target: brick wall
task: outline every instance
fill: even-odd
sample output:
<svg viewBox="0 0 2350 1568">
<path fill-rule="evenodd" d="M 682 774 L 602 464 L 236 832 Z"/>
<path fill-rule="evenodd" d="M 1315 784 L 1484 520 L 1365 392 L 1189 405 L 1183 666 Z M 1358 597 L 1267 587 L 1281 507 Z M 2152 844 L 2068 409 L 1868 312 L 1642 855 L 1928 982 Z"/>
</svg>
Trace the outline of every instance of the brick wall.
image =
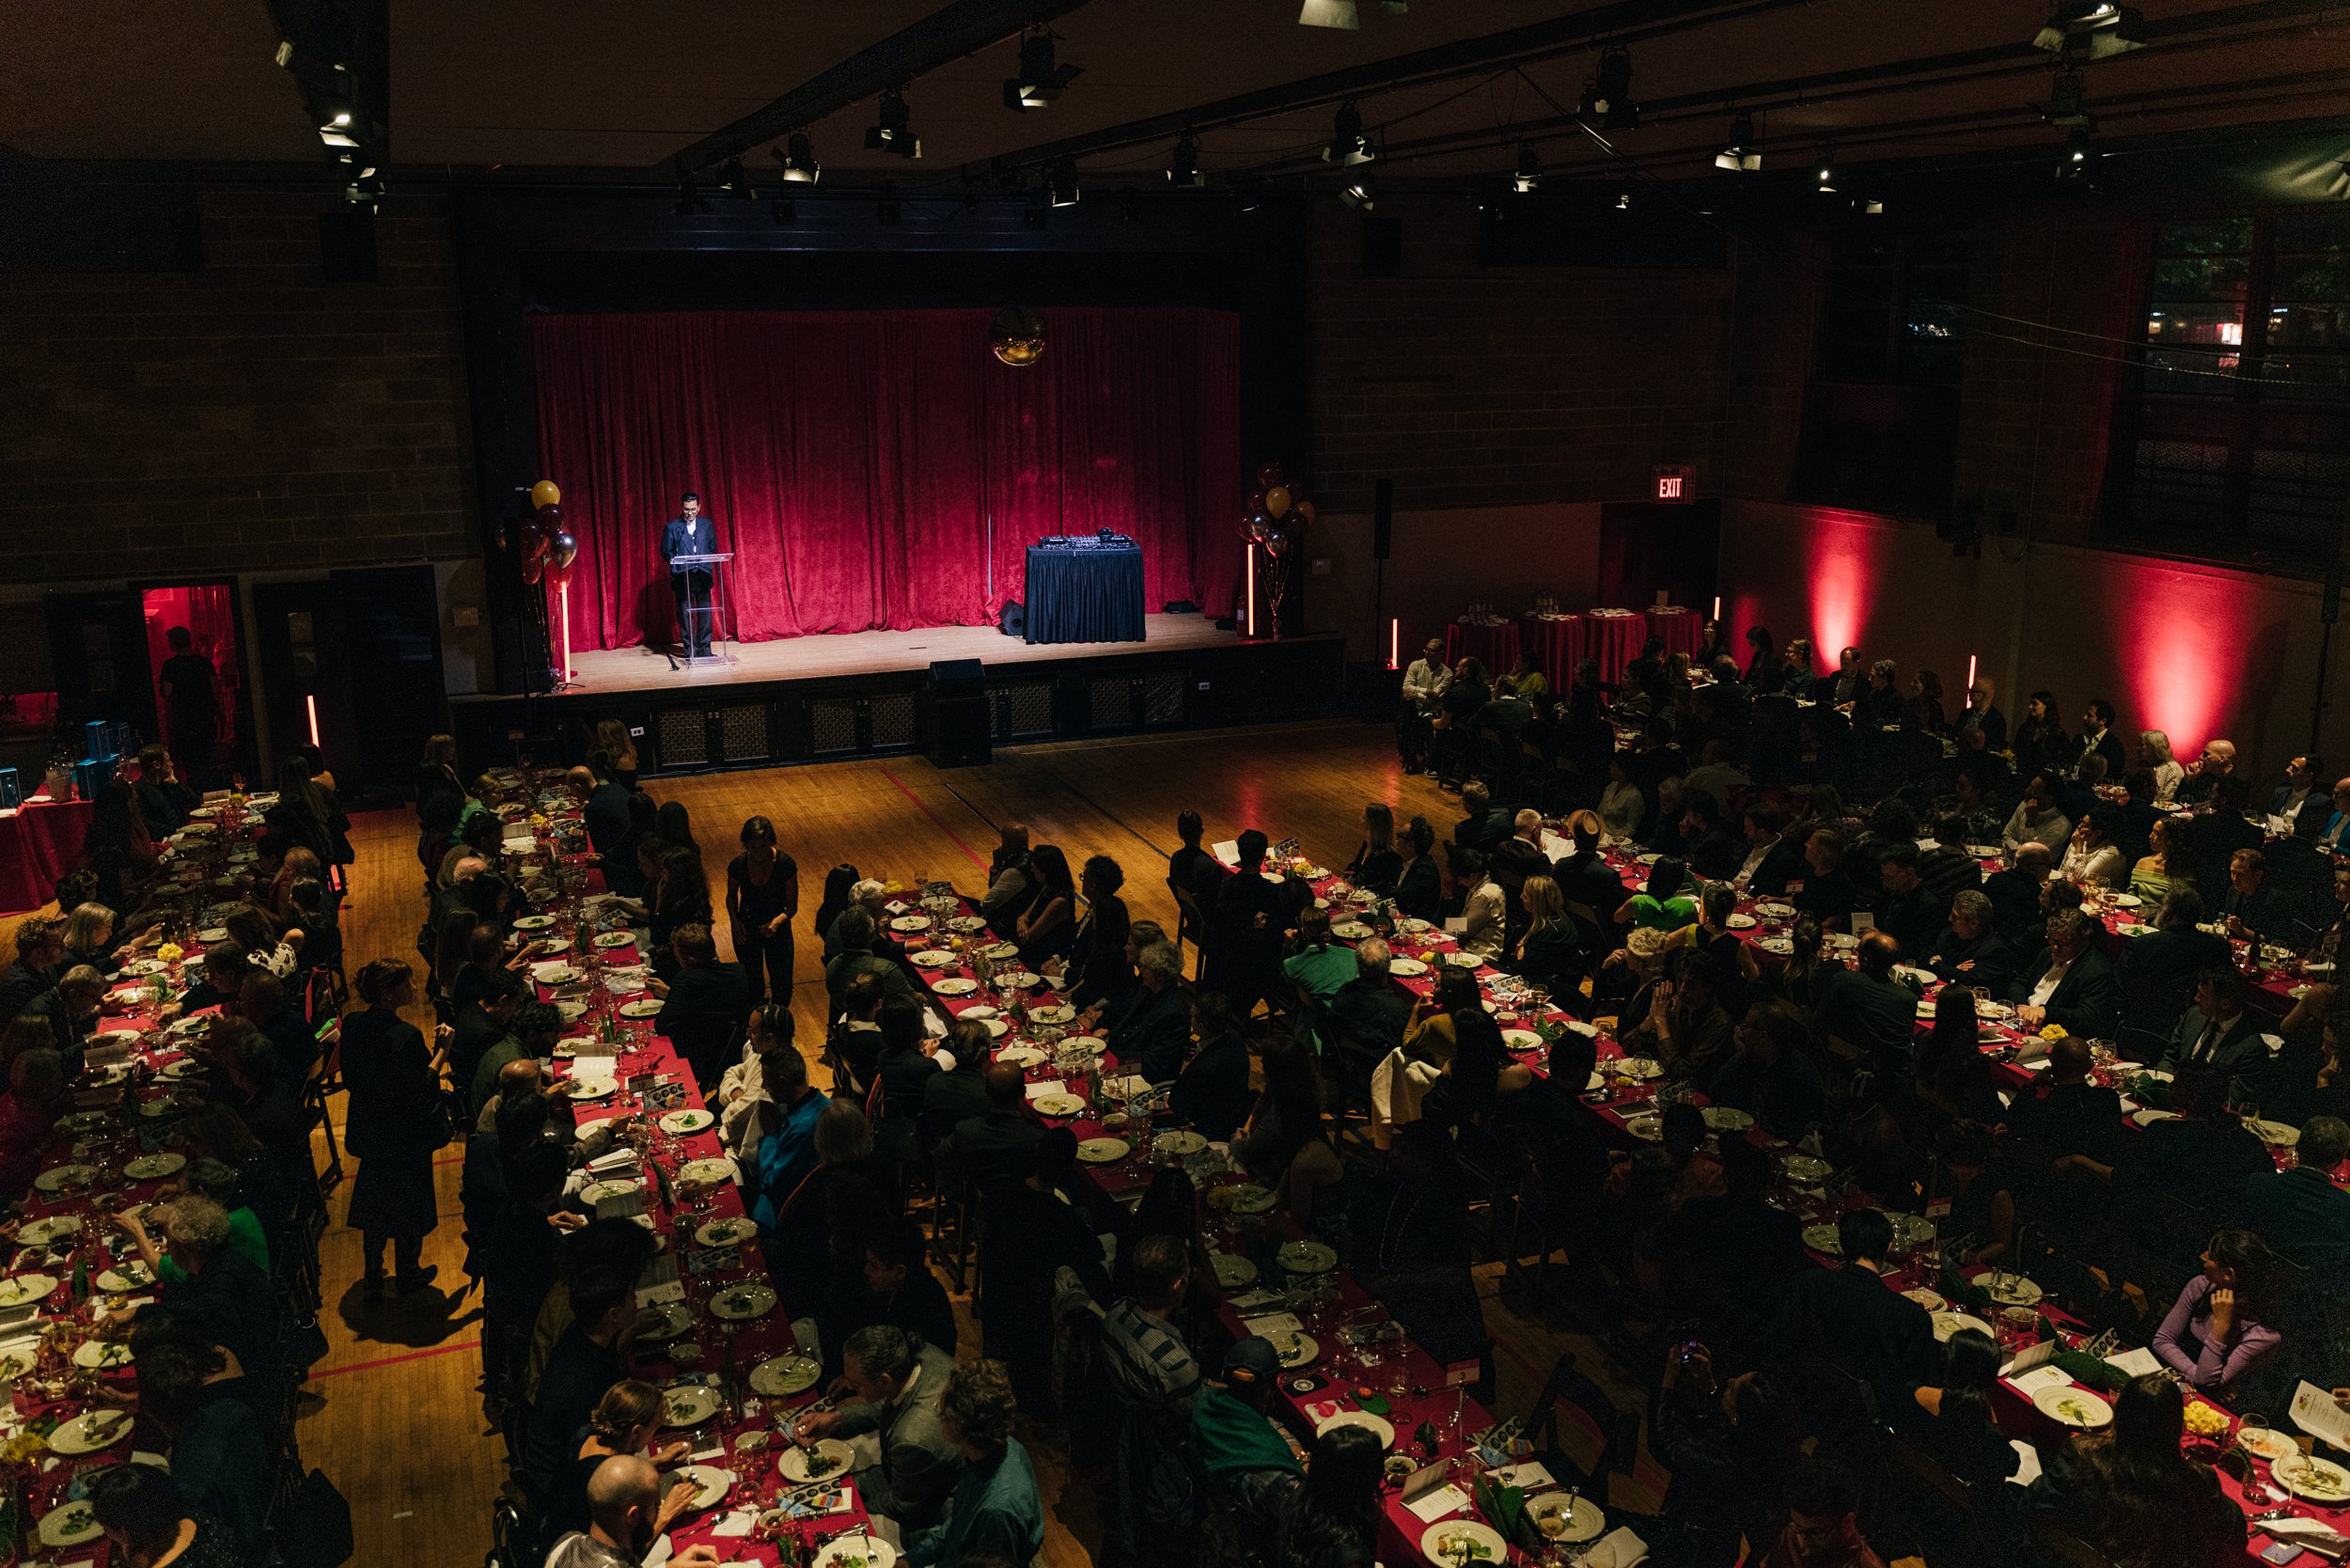
<svg viewBox="0 0 2350 1568">
<path fill-rule="evenodd" d="M 1359 216 L 1332 200 L 1315 204 L 1309 264 L 1310 358 L 1307 385 L 1310 465 L 1318 503 L 1334 511 L 1368 511 L 1374 477 L 1394 476 L 1400 506 L 1420 510 L 1639 497 L 1657 461 L 1692 462 L 1706 490 L 1720 439 L 1733 280 L 1731 271 L 1604 272 L 1575 268 L 1481 269 L 1476 264 L 1476 213 L 1459 195 L 1383 194 L 1379 212 L 1402 222 L 1402 276 L 1389 279 L 1363 275 Z"/>
<path fill-rule="evenodd" d="M 428 194 L 395 197 L 379 222 L 380 283 L 328 286 L 321 273 L 315 216 L 327 197 L 318 193 L 217 189 L 203 195 L 204 272 L 180 274 L 0 274 L 0 571 L 23 582 L 301 569 L 463 557 L 476 549 L 452 229 L 444 199 Z"/>
</svg>

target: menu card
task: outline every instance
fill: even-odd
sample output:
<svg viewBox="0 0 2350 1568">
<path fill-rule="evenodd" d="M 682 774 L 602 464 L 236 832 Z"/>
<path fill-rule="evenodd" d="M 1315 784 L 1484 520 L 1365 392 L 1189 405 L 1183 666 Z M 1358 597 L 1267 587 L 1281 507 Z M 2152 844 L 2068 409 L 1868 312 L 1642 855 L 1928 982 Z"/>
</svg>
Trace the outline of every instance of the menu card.
<svg viewBox="0 0 2350 1568">
<path fill-rule="evenodd" d="M 2350 1450 L 2350 1412 L 2345 1412 L 2329 1392 L 2303 1380 L 2297 1386 L 2289 1410 L 2295 1421 L 2301 1430 L 2339 1449 Z"/>
</svg>

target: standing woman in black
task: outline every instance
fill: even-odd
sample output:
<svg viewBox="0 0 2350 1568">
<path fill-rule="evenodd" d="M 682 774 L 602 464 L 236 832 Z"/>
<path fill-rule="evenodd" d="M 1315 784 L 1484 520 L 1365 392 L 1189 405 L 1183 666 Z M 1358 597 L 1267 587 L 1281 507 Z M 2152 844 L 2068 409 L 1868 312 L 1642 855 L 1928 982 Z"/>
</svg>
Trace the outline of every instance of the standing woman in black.
<svg viewBox="0 0 2350 1568">
<path fill-rule="evenodd" d="M 448 1125 L 442 1102 L 442 1058 L 439 1047 L 400 1015 L 415 998 L 412 967 L 403 960 L 386 958 L 364 965 L 352 984 L 363 1006 L 345 1016 L 341 1024 L 340 1068 L 349 1094 L 346 1142 L 358 1164 L 347 1222 L 362 1233 L 365 1294 L 379 1297 L 384 1289 L 384 1247 L 390 1242 L 395 1261 L 394 1287 L 403 1294 L 426 1288 L 436 1270 L 420 1267 L 421 1242 L 438 1224 L 431 1158 L 446 1140 Z"/>
<path fill-rule="evenodd" d="M 792 926 L 799 903 L 796 863 L 790 855 L 779 851 L 772 821 L 760 814 L 745 820 L 739 836 L 743 851 L 728 866 L 726 901 L 736 959 L 745 972 L 751 1007 L 756 1008 L 770 995 L 788 1007 L 792 993 L 794 947 Z"/>
</svg>

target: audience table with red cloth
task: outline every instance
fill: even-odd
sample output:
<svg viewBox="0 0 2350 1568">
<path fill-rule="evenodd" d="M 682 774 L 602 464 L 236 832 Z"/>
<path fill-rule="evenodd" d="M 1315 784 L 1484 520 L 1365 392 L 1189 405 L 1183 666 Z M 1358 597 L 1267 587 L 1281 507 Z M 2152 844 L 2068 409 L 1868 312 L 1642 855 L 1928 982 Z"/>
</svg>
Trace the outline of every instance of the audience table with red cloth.
<svg viewBox="0 0 2350 1568">
<path fill-rule="evenodd" d="M 1475 657 L 1482 664 L 1489 679 L 1510 671 L 1520 655 L 1520 635 L 1517 621 L 1504 619 L 1488 622 L 1455 620 L 1447 627 L 1446 646 L 1447 664 L 1455 667 L 1465 657 Z"/>
<path fill-rule="evenodd" d="M 1524 616 L 1518 623 L 1522 647 L 1530 665 L 1545 676 L 1555 691 L 1565 692 L 1572 686 L 1576 666 L 1589 651 L 1588 617 L 1578 614 Z"/>
<path fill-rule="evenodd" d="M 717 1412 L 687 1429 L 664 1431 L 663 1443 L 682 1438 L 691 1446 L 688 1462 L 712 1466 L 735 1477 L 723 1497 L 687 1514 L 669 1533 L 675 1547 L 710 1544 L 730 1563 L 777 1564 L 784 1560 L 771 1531 L 798 1537 L 801 1560 L 834 1537 L 861 1535 L 873 1528 L 845 1471 L 836 1481 L 848 1507 L 810 1517 L 766 1520 L 782 1494 L 793 1488 L 777 1470 L 787 1441 L 776 1423 L 820 1401 L 820 1371 L 799 1352 L 786 1307 L 779 1299 L 757 1316 L 736 1321 L 716 1317 L 712 1305 L 748 1286 L 771 1286 L 774 1279 L 696 1075 L 667 1038 L 653 1033 L 651 1019 L 623 1016 L 628 1004 L 654 1000 L 643 992 L 616 992 L 603 982 L 609 970 L 631 970 L 642 961 L 634 937 L 625 945 L 591 948 L 581 968 L 587 982 L 537 983 L 540 1000 L 586 1002 L 586 1013 L 568 1021 L 552 1064 L 556 1092 L 572 1100 L 582 1135 L 617 1119 L 616 1142 L 640 1151 L 635 1168 L 598 1175 L 637 1182 L 652 1229 L 665 1239 L 665 1255 L 677 1260 L 691 1325 L 674 1340 L 637 1339 L 630 1372 L 672 1389 L 706 1380 L 722 1398 Z M 615 1086 L 569 1090 L 578 1057 L 615 1056 Z M 779 1359 L 807 1382 L 787 1396 L 762 1394 L 753 1382 L 763 1364 Z M 657 1105 L 631 1086 L 647 1077 L 680 1090 L 675 1105 Z M 558 935 L 585 914 L 582 904 L 566 900 L 551 910 Z M 760 1515 L 748 1535 L 717 1533 L 729 1515 L 746 1512 Z M 592 855 L 558 853 L 555 857 L 576 870 L 593 866 Z M 608 1023 L 622 1036 L 616 1049 L 597 1038 Z M 689 1365 L 674 1353 L 689 1342 L 698 1353 Z"/>
<path fill-rule="evenodd" d="M 36 796 L 15 810 L 0 815 L 0 915 L 36 910 L 53 900 L 57 880 L 78 860 L 95 809 L 87 799 L 62 803 Z"/>
<path fill-rule="evenodd" d="M 1702 629 L 1702 619 L 1689 608 L 1674 605 L 1654 606 L 1644 613 L 1647 633 L 1663 637 L 1665 653 L 1681 652 L 1694 655 L 1699 646 Z"/>
<path fill-rule="evenodd" d="M 1588 656 L 1598 659 L 1602 682 L 1611 685 L 1621 683 L 1628 666 L 1637 658 L 1650 632 L 1647 616 L 1636 611 L 1601 610 L 1594 610 L 1585 617 Z"/>
</svg>

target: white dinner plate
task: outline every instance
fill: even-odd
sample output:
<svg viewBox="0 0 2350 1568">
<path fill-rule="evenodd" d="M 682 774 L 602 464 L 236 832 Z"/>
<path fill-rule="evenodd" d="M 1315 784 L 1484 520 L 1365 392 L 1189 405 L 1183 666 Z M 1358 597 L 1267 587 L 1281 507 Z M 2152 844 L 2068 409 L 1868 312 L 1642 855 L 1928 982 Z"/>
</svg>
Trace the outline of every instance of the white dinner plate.
<svg viewBox="0 0 2350 1568">
<path fill-rule="evenodd" d="M 633 1020 L 649 1019 L 658 1017 L 665 1004 L 660 999 L 643 998 L 619 1004 L 616 1010 L 621 1017 Z"/>
<path fill-rule="evenodd" d="M 1418 960 L 1406 958 L 1393 958 L 1389 964 L 1390 976 L 1398 978 L 1413 978 L 1427 974 L 1428 965 Z"/>
<path fill-rule="evenodd" d="M 911 962 L 917 967 L 928 969 L 939 969 L 954 966 L 958 962 L 955 953 L 945 949 L 924 949 L 911 954 Z"/>
<path fill-rule="evenodd" d="M 703 1247 L 719 1247 L 737 1246 L 745 1241 L 756 1237 L 758 1231 L 756 1223 L 746 1216 L 738 1215 L 707 1221 L 695 1231 L 695 1241 Z"/>
<path fill-rule="evenodd" d="M 1740 1108 L 1724 1105 L 1708 1105 L 1701 1111 L 1707 1127 L 1719 1132 L 1742 1132 L 1753 1127 L 1756 1119 L 1749 1113 Z"/>
<path fill-rule="evenodd" d="M 1286 1369 L 1293 1369 L 1308 1365 L 1319 1356 L 1319 1343 L 1312 1336 L 1302 1331 L 1284 1331 L 1274 1342 L 1280 1366 Z"/>
<path fill-rule="evenodd" d="M 40 1543 L 53 1547 L 69 1548 L 96 1540 L 102 1532 L 90 1503 L 84 1500 L 68 1502 L 52 1510 L 40 1519 L 37 1533 Z"/>
<path fill-rule="evenodd" d="M 109 1371 L 131 1366 L 133 1358 L 130 1345 L 124 1341 L 91 1339 L 85 1341 L 75 1349 L 72 1358 L 77 1366 L 89 1370 Z"/>
<path fill-rule="evenodd" d="M 612 1078 L 596 1076 L 562 1078 L 555 1087 L 555 1091 L 577 1104 L 606 1099 L 617 1091 L 619 1085 Z"/>
<path fill-rule="evenodd" d="M 44 1300 L 55 1292 L 59 1281 L 55 1278 L 40 1274 L 27 1274 L 0 1279 L 0 1308 L 12 1308 Z"/>
<path fill-rule="evenodd" d="M 70 1456 L 98 1452 L 127 1437 L 133 1429 L 135 1418 L 130 1410 L 90 1410 L 61 1424 L 51 1433 L 47 1443 L 54 1451 Z"/>
<path fill-rule="evenodd" d="M 689 1107 L 666 1113 L 659 1120 L 663 1130 L 674 1136 L 691 1136 L 706 1130 L 714 1124 L 715 1119 L 708 1110 Z"/>
<path fill-rule="evenodd" d="M 1320 1421 L 1316 1427 L 1316 1435 L 1341 1427 L 1359 1427 L 1371 1433 L 1377 1437 L 1383 1450 L 1392 1449 L 1395 1442 L 1395 1430 L 1387 1420 L 1368 1411 L 1349 1410 L 1335 1413 Z"/>
<path fill-rule="evenodd" d="M 717 1391 L 706 1385 L 687 1384 L 668 1388 L 664 1395 L 664 1426 L 672 1429 L 691 1427 L 708 1419 L 717 1412 L 721 1403 Z"/>
<path fill-rule="evenodd" d="M 1588 1497 L 1561 1493 L 1552 1493 L 1528 1499 L 1525 1510 L 1545 1539 L 1572 1544 L 1594 1539 L 1605 1529 L 1605 1513 L 1602 1508 Z"/>
<path fill-rule="evenodd" d="M 1081 1140 L 1077 1149 L 1077 1157 L 1082 1163 L 1096 1164 L 1110 1164 L 1124 1159 L 1131 1152 L 1132 1145 L 1120 1137 L 1098 1137 Z"/>
<path fill-rule="evenodd" d="M 1259 1277 L 1259 1269 L 1252 1260 L 1236 1254 L 1218 1252 L 1210 1255 L 1218 1286 L 1226 1290 L 1241 1289 L 1256 1281 Z"/>
<path fill-rule="evenodd" d="M 686 1505 L 687 1512 L 699 1512 L 711 1508 L 726 1497 L 736 1479 L 731 1472 L 710 1466 L 695 1464 L 680 1466 L 668 1475 L 686 1478 L 696 1488 L 693 1497 Z M 664 1476 L 662 1485 L 666 1488 L 669 1483 L 669 1476 Z"/>
<path fill-rule="evenodd" d="M 1064 1093 L 1038 1096 L 1030 1103 L 1040 1115 L 1052 1118 L 1067 1118 L 1082 1114 L 1086 1108 L 1086 1102 L 1081 1098 Z"/>
<path fill-rule="evenodd" d="M 812 1358 L 795 1354 L 786 1354 L 760 1362 L 751 1369 L 750 1383 L 753 1391 L 768 1397 L 791 1397 L 814 1386 L 821 1376 L 821 1365 Z"/>
<path fill-rule="evenodd" d="M 894 1568 L 899 1560 L 898 1550 L 887 1542 L 868 1533 L 836 1537 L 824 1544 L 809 1561 L 809 1568 Z"/>
<path fill-rule="evenodd" d="M 2096 1430 L 2109 1425 L 2113 1418 L 2112 1407 L 2101 1398 L 2088 1389 L 2068 1384 L 2044 1387 L 2032 1396 L 2033 1406 L 2043 1414 L 2067 1427 L 2082 1430 Z"/>
<path fill-rule="evenodd" d="M 836 1439 L 819 1439 L 809 1450 L 795 1445 L 785 1447 L 778 1459 L 778 1470 L 786 1481 L 796 1484 L 815 1480 L 827 1480 L 845 1475 L 853 1465 L 854 1451 L 848 1443 Z"/>
<path fill-rule="evenodd" d="M 777 1302 L 776 1293 L 764 1283 L 753 1280 L 731 1285 L 715 1292 L 710 1302 L 711 1314 L 724 1321 L 740 1322 L 758 1318 L 774 1309 Z"/>
<path fill-rule="evenodd" d="M 179 1152 L 167 1152 L 137 1156 L 127 1163 L 123 1173 L 126 1179 L 135 1182 L 157 1180 L 173 1174 L 184 1168 L 187 1163 L 186 1157 Z"/>
<path fill-rule="evenodd" d="M 2295 1496 L 2305 1500 L 2336 1506 L 2350 1499 L 2350 1471 L 2332 1462 L 2313 1455 L 2305 1455 L 2272 1466 L 2270 1477 Z"/>
<path fill-rule="evenodd" d="M 20 1229 L 17 1241 L 27 1247 L 45 1247 L 65 1237 L 78 1233 L 85 1223 L 80 1215 L 59 1215 L 26 1221 Z"/>
<path fill-rule="evenodd" d="M 972 995 L 978 988 L 977 980 L 967 977 L 948 977 L 933 980 L 932 988 L 938 996 L 956 996 Z"/>
<path fill-rule="evenodd" d="M 94 1279 L 99 1289 L 109 1294 L 121 1294 L 149 1287 L 155 1283 L 155 1277 L 141 1259 L 125 1259 L 115 1266 L 101 1271 Z"/>
</svg>

